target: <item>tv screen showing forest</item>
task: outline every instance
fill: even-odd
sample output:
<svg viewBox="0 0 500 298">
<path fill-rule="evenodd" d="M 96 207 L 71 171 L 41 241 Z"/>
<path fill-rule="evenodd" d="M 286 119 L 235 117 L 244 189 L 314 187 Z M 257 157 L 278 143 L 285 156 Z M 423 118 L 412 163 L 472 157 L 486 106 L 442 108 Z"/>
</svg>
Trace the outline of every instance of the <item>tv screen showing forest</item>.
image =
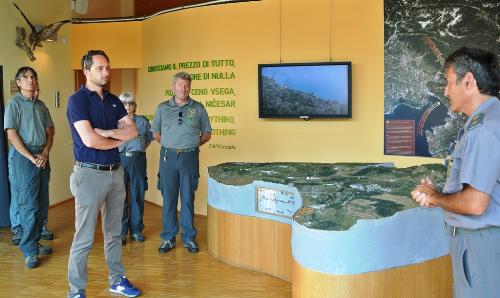
<svg viewBox="0 0 500 298">
<path fill-rule="evenodd" d="M 258 64 L 259 82 L 259 118 L 265 118 L 347 118 L 351 118 L 351 62 L 323 62 L 315 63 Z"/>
</svg>

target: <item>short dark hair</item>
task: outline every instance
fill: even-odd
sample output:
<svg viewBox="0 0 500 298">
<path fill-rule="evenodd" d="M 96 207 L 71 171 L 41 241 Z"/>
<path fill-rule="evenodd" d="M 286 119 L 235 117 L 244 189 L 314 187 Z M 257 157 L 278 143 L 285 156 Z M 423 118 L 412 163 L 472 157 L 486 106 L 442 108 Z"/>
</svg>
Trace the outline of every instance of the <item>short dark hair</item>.
<svg viewBox="0 0 500 298">
<path fill-rule="evenodd" d="M 110 62 L 109 58 L 103 50 L 90 50 L 82 57 L 81 61 L 81 65 L 82 69 L 90 69 L 93 63 L 93 61 L 92 57 L 97 55 L 101 55 L 105 57 L 107 59 L 108 63 Z"/>
<path fill-rule="evenodd" d="M 450 55 L 446 60 L 444 66 L 446 71 L 452 66 L 457 76 L 457 83 L 461 81 L 468 72 L 472 73 L 477 83 L 479 91 L 482 94 L 494 96 L 499 96 L 500 86 L 500 79 L 499 81 L 500 72 L 498 58 L 495 53 L 483 49 L 475 48 L 462 47 Z"/>
<path fill-rule="evenodd" d="M 19 68 L 15 76 L 15 80 L 19 80 L 22 76 L 28 72 L 32 72 L 35 78 L 38 80 L 37 72 L 32 68 L 27 66 L 24 66 Z"/>
<path fill-rule="evenodd" d="M 22 66 L 24 67 L 20 67 L 16 73 L 15 78 L 16 81 L 20 80 L 20 78 L 26 74 L 28 72 L 32 72 L 36 80 L 38 81 L 38 79 L 37 72 L 32 68 L 28 66 Z M 21 90 L 19 86 L 17 86 L 18 91 L 20 91 Z"/>
</svg>

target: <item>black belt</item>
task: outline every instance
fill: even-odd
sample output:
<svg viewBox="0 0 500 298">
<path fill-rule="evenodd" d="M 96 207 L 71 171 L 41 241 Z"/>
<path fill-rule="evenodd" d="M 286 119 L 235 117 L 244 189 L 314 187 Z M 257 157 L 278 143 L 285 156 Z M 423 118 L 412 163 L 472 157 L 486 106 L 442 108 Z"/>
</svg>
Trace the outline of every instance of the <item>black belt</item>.
<svg viewBox="0 0 500 298">
<path fill-rule="evenodd" d="M 26 145 L 27 149 L 31 152 L 42 152 L 44 148 L 45 145 L 35 146 Z"/>
<path fill-rule="evenodd" d="M 169 151 L 173 151 L 177 153 L 182 153 L 193 152 L 197 150 L 198 148 L 199 147 L 194 147 L 192 148 L 182 149 L 166 148 L 168 152 Z"/>
<path fill-rule="evenodd" d="M 113 171 L 117 170 L 120 166 L 120 164 L 103 165 L 99 164 L 89 163 L 85 162 L 75 161 L 75 163 L 74 164 L 81 167 L 89 168 L 101 171 Z"/>
<path fill-rule="evenodd" d="M 128 157 L 133 157 L 141 155 L 145 153 L 146 152 L 135 151 L 131 151 L 133 152 L 121 152 L 120 155 Z"/>
<path fill-rule="evenodd" d="M 490 233 L 495 232 L 500 232 L 500 227 L 496 226 L 486 227 L 487 228 L 474 229 L 470 229 L 454 227 L 449 225 L 446 225 L 447 230 L 450 235 L 450 236 L 455 237 L 456 235 L 460 235 L 477 233 L 486 232 Z"/>
</svg>

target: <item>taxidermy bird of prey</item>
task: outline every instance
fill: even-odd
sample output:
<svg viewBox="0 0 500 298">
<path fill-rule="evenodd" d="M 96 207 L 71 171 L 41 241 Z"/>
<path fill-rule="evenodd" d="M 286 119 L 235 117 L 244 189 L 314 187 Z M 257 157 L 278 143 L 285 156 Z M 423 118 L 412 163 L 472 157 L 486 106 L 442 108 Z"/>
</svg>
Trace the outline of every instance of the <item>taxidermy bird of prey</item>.
<svg viewBox="0 0 500 298">
<path fill-rule="evenodd" d="M 26 32 L 24 28 L 22 27 L 16 26 L 17 37 L 16 42 L 15 42 L 17 46 L 25 51 L 31 61 L 35 61 L 36 59 L 30 47 L 27 43 L 26 40 Z"/>
<path fill-rule="evenodd" d="M 70 20 L 65 20 L 57 22 L 51 24 L 46 26 L 40 30 L 37 31 L 34 25 L 30 22 L 26 16 L 14 2 L 13 5 L 18 9 L 22 16 L 24 18 L 31 29 L 31 32 L 29 36 L 29 44 L 33 52 L 36 47 L 44 47 L 40 42 L 45 41 L 51 37 L 55 33 L 60 29 L 60 27 L 66 23 L 71 22 Z M 19 32 L 18 35 L 19 38 Z"/>
</svg>

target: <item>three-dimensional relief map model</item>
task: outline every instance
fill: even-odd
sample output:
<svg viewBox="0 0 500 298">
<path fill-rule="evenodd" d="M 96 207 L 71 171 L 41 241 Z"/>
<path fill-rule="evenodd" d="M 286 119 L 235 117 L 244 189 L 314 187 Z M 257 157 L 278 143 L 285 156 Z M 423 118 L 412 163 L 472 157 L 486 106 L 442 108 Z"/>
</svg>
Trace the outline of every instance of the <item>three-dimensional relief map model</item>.
<svg viewBox="0 0 500 298">
<path fill-rule="evenodd" d="M 263 181 L 295 187 L 299 192 L 303 201 L 303 207 L 297 211 L 294 218 L 296 222 L 312 229 L 341 231 L 348 230 L 359 219 L 374 219 L 392 216 L 399 211 L 418 207 L 417 203 L 411 199 L 410 193 L 423 177 L 429 176 L 439 190 L 444 186 L 446 175 L 446 168 L 439 164 L 432 164 L 401 168 L 392 167 L 381 164 L 351 163 L 338 163 L 334 164 L 322 163 L 226 163 L 215 166 L 208 167 L 209 177 L 222 184 L 240 186 L 250 184 L 254 181 Z"/>
<path fill-rule="evenodd" d="M 458 130 L 464 125 L 464 117 L 450 112 L 448 100 L 444 95 L 445 82 L 443 70 L 444 62 L 448 55 L 463 46 L 484 48 L 500 55 L 500 1 L 496 0 L 384 0 L 384 86 L 385 154 L 442 157 L 446 156 L 451 142 L 456 141 Z"/>
</svg>

